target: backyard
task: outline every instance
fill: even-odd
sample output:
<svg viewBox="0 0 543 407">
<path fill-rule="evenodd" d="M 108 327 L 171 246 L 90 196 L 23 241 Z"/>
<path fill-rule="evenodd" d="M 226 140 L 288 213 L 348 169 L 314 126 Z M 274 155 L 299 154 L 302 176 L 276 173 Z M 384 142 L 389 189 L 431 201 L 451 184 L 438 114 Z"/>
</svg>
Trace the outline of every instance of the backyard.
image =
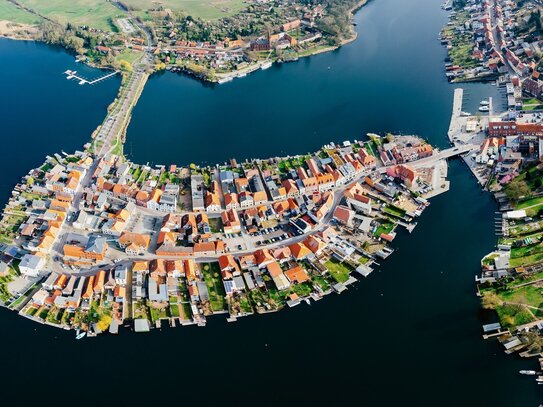
<svg viewBox="0 0 543 407">
<path fill-rule="evenodd" d="M 213 311 L 221 311 L 227 309 L 227 304 L 225 298 L 226 295 L 222 281 L 220 269 L 218 263 L 215 262 L 202 265 L 202 269 L 204 276 L 205 281 L 209 292 L 210 299 L 210 303 Z"/>
<path fill-rule="evenodd" d="M 350 274 L 352 270 L 349 266 L 345 264 L 340 262 L 334 258 L 332 258 L 326 262 L 325 266 L 330 274 L 337 282 L 342 283 L 348 280 Z"/>
</svg>

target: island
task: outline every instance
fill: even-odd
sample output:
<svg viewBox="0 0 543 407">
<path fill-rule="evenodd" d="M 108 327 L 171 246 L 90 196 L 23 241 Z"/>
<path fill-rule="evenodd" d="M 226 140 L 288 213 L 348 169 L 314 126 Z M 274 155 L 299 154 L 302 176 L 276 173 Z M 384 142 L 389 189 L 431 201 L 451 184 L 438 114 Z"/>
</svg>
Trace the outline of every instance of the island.
<svg viewBox="0 0 543 407">
<path fill-rule="evenodd" d="M 3 305 L 36 322 L 76 331 L 79 338 L 104 332 L 117 333 L 122 325 L 141 332 L 166 323 L 174 325 L 204 325 L 211 315 L 226 314 L 229 322 L 254 313 L 267 313 L 317 300 L 332 292 L 341 293 L 360 276 L 368 276 L 380 260 L 388 257 L 395 250 L 390 245 L 402 227 L 411 233 L 432 197 L 448 190 L 446 158 L 478 151 L 480 145 L 468 143 L 439 151 L 417 136 L 370 134 L 362 140 L 331 143 L 310 154 L 239 161 L 234 159 L 211 166 L 169 164 L 150 166 L 132 162 L 123 155 L 126 127 L 149 74 L 141 64 L 131 72 L 124 72 L 117 99 L 108 107 L 106 117 L 81 151 L 53 154 L 40 167 L 30 170 L 15 187 L 0 222 L 0 300 Z"/>
</svg>

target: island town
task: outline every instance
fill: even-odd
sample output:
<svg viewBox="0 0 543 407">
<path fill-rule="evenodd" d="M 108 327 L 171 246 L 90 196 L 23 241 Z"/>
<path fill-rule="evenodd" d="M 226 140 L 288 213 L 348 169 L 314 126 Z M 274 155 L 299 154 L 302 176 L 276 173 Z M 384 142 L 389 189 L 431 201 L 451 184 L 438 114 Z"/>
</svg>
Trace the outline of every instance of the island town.
<svg viewBox="0 0 543 407">
<path fill-rule="evenodd" d="M 413 232 L 418 218 L 429 204 L 427 199 L 448 190 L 446 158 L 466 151 L 456 149 L 438 151 L 416 136 L 371 135 L 365 140 L 326 145 L 313 154 L 225 163 L 211 167 L 148 166 L 135 164 L 112 152 L 96 153 L 96 138 L 82 151 L 50 155 L 41 167 L 31 170 L 14 189 L 1 221 L 2 250 L 0 294 L 3 305 L 34 321 L 94 335 L 104 332 L 117 333 L 120 326 L 126 325 L 141 333 L 167 322 L 171 325 L 205 324 L 208 316 L 226 313 L 229 322 L 250 314 L 273 312 L 305 302 L 315 301 L 332 292 L 341 293 L 360 276 L 368 276 L 375 266 L 394 251 L 390 246 L 400 227 Z"/>
</svg>

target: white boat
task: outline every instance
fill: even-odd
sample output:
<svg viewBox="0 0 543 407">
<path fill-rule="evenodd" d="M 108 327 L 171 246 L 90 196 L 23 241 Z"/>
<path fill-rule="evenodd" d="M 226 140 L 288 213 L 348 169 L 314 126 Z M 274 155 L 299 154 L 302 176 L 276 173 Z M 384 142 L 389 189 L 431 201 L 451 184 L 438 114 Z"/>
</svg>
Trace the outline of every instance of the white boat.
<svg viewBox="0 0 543 407">
<path fill-rule="evenodd" d="M 245 73 L 240 73 L 239 75 L 238 73 L 238 78 L 242 78 L 247 76 L 247 74 Z"/>
<path fill-rule="evenodd" d="M 490 108 L 487 106 L 480 106 L 478 110 L 481 112 L 489 112 Z"/>
<path fill-rule="evenodd" d="M 271 61 L 267 61 L 261 64 L 260 69 L 264 70 L 270 68 L 272 66 L 272 62 Z"/>
<path fill-rule="evenodd" d="M 487 106 L 491 103 L 487 100 L 482 100 L 480 103 L 481 106 Z"/>
<path fill-rule="evenodd" d="M 532 370 L 520 370 L 519 373 L 525 375 L 536 375 L 537 373 L 536 371 Z"/>
<path fill-rule="evenodd" d="M 470 116 L 472 115 L 468 112 L 461 112 L 461 113 L 460 115 L 464 117 Z"/>
<path fill-rule="evenodd" d="M 86 336 L 86 332 L 85 331 L 77 333 L 76 338 L 76 340 L 79 340 L 85 337 Z"/>
</svg>

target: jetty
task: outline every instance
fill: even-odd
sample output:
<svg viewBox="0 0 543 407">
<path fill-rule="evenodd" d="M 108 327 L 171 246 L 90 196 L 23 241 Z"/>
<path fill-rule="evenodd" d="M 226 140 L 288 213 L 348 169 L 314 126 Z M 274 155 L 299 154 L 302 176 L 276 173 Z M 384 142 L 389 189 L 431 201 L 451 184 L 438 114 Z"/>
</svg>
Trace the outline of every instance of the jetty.
<svg viewBox="0 0 543 407">
<path fill-rule="evenodd" d="M 115 71 L 104 75 L 97 78 L 93 80 L 90 80 L 78 75 L 77 71 L 67 70 L 63 73 L 67 76 L 68 81 L 74 79 L 78 81 L 79 85 L 83 85 L 87 84 L 92 85 L 98 83 L 118 74 L 121 71 L 117 70 Z"/>
</svg>

